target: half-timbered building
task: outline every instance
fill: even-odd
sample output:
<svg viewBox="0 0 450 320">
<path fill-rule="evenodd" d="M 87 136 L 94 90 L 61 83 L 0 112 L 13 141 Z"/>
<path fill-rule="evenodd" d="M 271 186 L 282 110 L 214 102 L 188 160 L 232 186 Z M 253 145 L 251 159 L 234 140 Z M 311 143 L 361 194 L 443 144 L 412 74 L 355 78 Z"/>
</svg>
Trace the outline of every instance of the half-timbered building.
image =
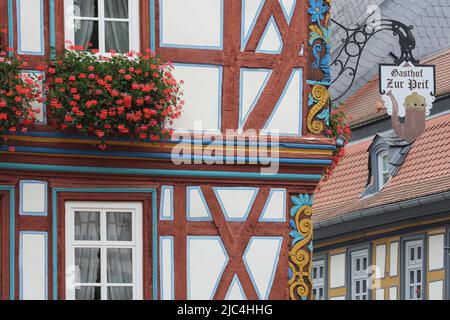
<svg viewBox="0 0 450 320">
<path fill-rule="evenodd" d="M 276 0 L 0 0 L 0 24 L 9 31 L 1 40 L 2 48 L 10 47 L 29 64 L 28 73 L 40 72 L 36 68 L 63 53 L 67 42 L 98 49 L 101 53 L 151 50 L 174 64 L 176 78 L 183 81 L 185 107 L 172 128 L 191 139 L 182 141 L 182 146 L 192 151 L 186 156 L 195 163 L 173 163 L 172 149 L 180 146 L 179 141 L 167 141 L 163 145 L 122 139 L 111 140 L 106 151 L 96 150 L 94 137 L 58 132 L 46 123 L 49 104 L 40 105 L 39 123 L 29 132 L 6 136 L 15 147 L 15 153 L 4 147 L 0 152 L 0 298 L 6 299 L 305 299 L 311 296 L 311 195 L 321 177 L 322 170 L 331 163 L 335 143 L 324 136 L 330 77 L 327 58 L 330 52 L 327 28 L 331 1 Z M 213 165 L 204 152 L 213 142 L 223 147 L 223 155 L 214 154 Z M 268 174 L 263 171 L 269 164 L 277 164 L 279 170 Z M 249 128 L 258 132 L 256 141 L 244 135 Z M 231 141 L 223 138 L 228 129 L 238 132 Z M 270 149 L 265 157 L 258 153 L 262 147 Z"/>
</svg>

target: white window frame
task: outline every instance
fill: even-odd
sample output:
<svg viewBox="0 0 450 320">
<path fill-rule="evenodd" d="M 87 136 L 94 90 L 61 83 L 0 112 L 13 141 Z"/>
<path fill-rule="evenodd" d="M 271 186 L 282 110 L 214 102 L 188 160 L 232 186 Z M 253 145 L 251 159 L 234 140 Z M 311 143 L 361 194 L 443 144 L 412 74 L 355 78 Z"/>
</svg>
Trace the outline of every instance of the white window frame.
<svg viewBox="0 0 450 320">
<path fill-rule="evenodd" d="M 351 272 L 350 276 L 351 284 L 351 300 L 370 300 L 370 293 L 369 289 L 370 285 L 369 283 L 370 279 L 369 274 L 369 250 L 367 249 L 351 252 L 350 257 L 350 267 Z M 356 288 L 359 283 L 360 292 L 358 294 Z M 357 268 L 357 264 L 358 260 L 360 262 L 359 271 Z M 366 289 L 364 292 L 363 287 L 364 281 L 366 284 Z M 366 261 L 366 269 L 363 264 L 364 258 Z"/>
<path fill-rule="evenodd" d="M 389 156 L 388 152 L 384 151 L 380 153 L 379 153 L 377 157 L 377 167 L 378 185 L 378 189 L 381 190 L 386 186 L 389 181 L 390 177 L 389 166 Z M 386 157 L 387 159 L 387 164 L 388 162 L 387 168 L 383 169 L 383 161 Z M 387 174 L 387 178 L 386 182 L 384 182 L 384 179 Z"/>
<path fill-rule="evenodd" d="M 110 53 L 105 51 L 105 21 L 129 22 L 129 51 L 140 52 L 140 31 L 139 27 L 140 23 L 139 0 L 128 0 L 129 6 L 129 15 L 128 19 L 112 18 L 104 18 L 104 0 L 98 0 L 98 17 L 92 18 L 83 18 L 83 20 L 93 20 L 99 22 L 99 53 L 103 55 L 107 55 Z M 74 0 L 64 0 L 65 20 L 65 31 L 66 49 L 71 45 L 68 43 L 75 43 L 75 37 L 74 22 L 76 18 L 74 14 Z"/>
<path fill-rule="evenodd" d="M 424 300 L 424 270 L 423 266 L 424 252 L 424 240 L 415 240 L 413 241 L 409 241 L 405 243 L 405 292 L 406 300 Z M 415 289 L 412 297 L 410 291 L 411 287 L 418 288 L 416 287 L 420 286 L 420 299 L 417 295 Z M 414 251 L 414 256 L 411 260 L 411 249 L 415 250 Z M 420 274 L 420 281 L 418 281 L 417 274 Z M 413 272 L 413 278 L 411 283 L 411 272 Z M 420 260 L 417 256 L 420 251 Z"/>
<path fill-rule="evenodd" d="M 65 254 L 66 276 L 66 299 L 71 300 L 75 299 L 75 291 L 78 284 L 74 283 L 76 278 L 74 273 L 75 257 L 75 248 L 101 248 L 101 280 L 100 284 L 81 284 L 84 286 L 100 286 L 102 300 L 107 300 L 107 269 L 106 248 L 131 248 L 133 251 L 132 257 L 133 273 L 133 283 L 124 286 L 133 286 L 133 300 L 143 300 L 143 244 L 142 203 L 138 202 L 108 202 L 72 201 L 65 203 Z M 99 211 L 101 214 L 101 237 L 100 241 L 76 241 L 74 229 L 75 224 L 74 217 L 74 211 Z M 106 241 L 106 211 L 128 212 L 132 212 L 132 241 Z"/>
<path fill-rule="evenodd" d="M 313 262 L 312 274 L 313 290 L 313 300 L 325 300 L 325 271 L 326 273 L 325 266 L 325 260 L 318 260 Z M 322 293 L 320 293 L 320 290 L 322 290 Z M 322 275 L 321 273 L 322 270 Z"/>
</svg>

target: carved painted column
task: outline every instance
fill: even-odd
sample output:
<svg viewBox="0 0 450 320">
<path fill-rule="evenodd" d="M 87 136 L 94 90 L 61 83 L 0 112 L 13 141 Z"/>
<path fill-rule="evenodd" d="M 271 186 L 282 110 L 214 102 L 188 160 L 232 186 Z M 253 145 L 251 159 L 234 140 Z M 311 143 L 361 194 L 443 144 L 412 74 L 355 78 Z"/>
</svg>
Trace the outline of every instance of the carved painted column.
<svg viewBox="0 0 450 320">
<path fill-rule="evenodd" d="M 293 195 L 292 199 L 292 207 L 290 213 L 291 216 L 290 225 L 293 230 L 290 234 L 292 238 L 291 249 L 289 253 L 289 291 L 291 300 L 307 300 L 311 298 L 312 286 L 311 276 L 312 256 L 312 243 L 313 231 L 312 214 L 313 196 L 308 194 L 302 194 L 297 197 Z"/>
</svg>

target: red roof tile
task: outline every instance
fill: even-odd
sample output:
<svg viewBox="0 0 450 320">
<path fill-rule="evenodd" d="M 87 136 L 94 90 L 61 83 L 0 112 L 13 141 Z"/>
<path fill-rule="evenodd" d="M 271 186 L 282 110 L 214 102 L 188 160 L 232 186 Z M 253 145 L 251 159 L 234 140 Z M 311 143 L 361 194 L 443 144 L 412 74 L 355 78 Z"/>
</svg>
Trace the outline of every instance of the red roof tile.
<svg viewBox="0 0 450 320">
<path fill-rule="evenodd" d="M 435 118 L 427 122 L 427 128 L 424 134 L 414 142 L 410 151 L 397 176 L 393 177 L 382 191 L 366 198 L 360 197 L 366 187 L 369 173 L 368 166 L 368 149 L 373 141 L 364 141 L 346 147 L 346 156 L 336 169 L 328 182 L 322 184 L 320 190 L 315 194 L 314 217 L 315 222 L 321 222 L 358 211 L 366 209 L 448 191 L 450 190 L 450 113 Z"/>
</svg>

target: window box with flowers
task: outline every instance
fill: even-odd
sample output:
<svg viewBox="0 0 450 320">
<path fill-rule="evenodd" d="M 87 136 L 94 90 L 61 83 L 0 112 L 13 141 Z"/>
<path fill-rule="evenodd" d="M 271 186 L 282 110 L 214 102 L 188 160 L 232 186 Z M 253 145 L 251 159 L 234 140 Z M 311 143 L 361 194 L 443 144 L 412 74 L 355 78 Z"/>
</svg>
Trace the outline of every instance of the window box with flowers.
<svg viewBox="0 0 450 320">
<path fill-rule="evenodd" d="M 24 133 L 36 122 L 36 115 L 41 110 L 33 109 L 32 104 L 37 101 L 42 102 L 43 100 L 38 82 L 40 76 L 33 76 L 21 71 L 27 67 L 26 63 L 20 60 L 17 56 L 13 54 L 13 49 L 7 48 L 7 51 L 0 50 L 0 146 L 4 145 L 8 143 L 7 139 L 4 135 L 12 135 L 20 132 Z M 8 146 L 9 151 L 15 151 L 14 146 Z"/>
<path fill-rule="evenodd" d="M 105 150 L 109 140 L 119 137 L 127 137 L 140 140 L 161 141 L 171 136 L 171 130 L 167 128 L 173 120 L 179 117 L 181 108 L 184 103 L 181 99 L 180 82 L 176 81 L 172 74 L 173 68 L 170 63 L 163 62 L 159 57 L 149 51 L 143 54 L 131 52 L 127 54 L 112 54 L 107 57 L 101 57 L 94 51 L 85 51 L 73 46 L 47 68 L 50 78 L 47 82 L 47 102 L 49 106 L 49 123 L 58 130 L 65 131 L 77 131 L 85 135 L 96 136 L 99 141 L 99 148 Z"/>
</svg>

